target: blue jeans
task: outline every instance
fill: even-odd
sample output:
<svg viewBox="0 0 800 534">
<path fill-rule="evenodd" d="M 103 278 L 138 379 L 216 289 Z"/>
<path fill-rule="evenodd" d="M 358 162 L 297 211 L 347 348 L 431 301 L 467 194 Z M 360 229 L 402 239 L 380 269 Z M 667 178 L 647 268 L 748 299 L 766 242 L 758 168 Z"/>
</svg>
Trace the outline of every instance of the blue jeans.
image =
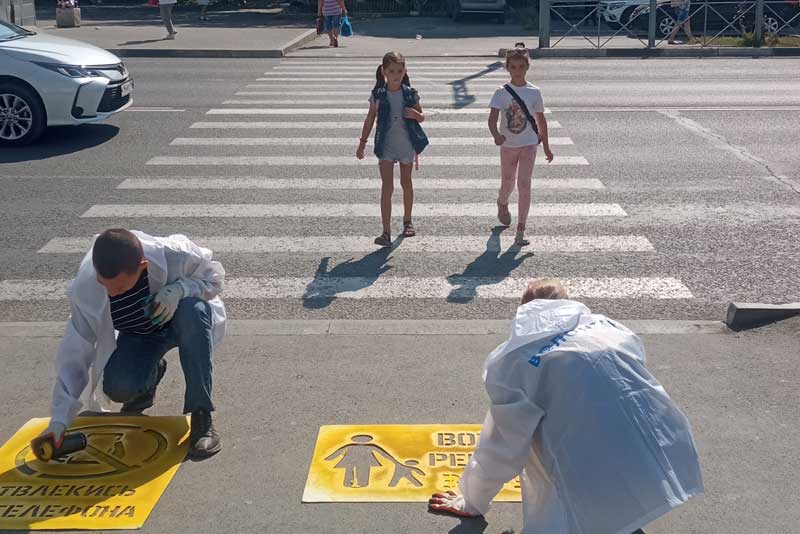
<svg viewBox="0 0 800 534">
<path fill-rule="evenodd" d="M 146 335 L 142 335 L 120 332 L 117 341 L 117 347 L 110 357 L 104 369 L 103 390 L 110 399 L 119 403 L 129 402 L 146 394 L 155 384 L 157 379 L 158 363 L 170 349 L 178 347 L 180 360 L 186 386 L 184 404 L 184 414 L 201 409 L 210 412 L 214 410 L 211 398 L 212 384 L 212 323 L 210 307 L 207 302 L 195 297 L 183 298 L 170 322 L 163 330 Z"/>
</svg>

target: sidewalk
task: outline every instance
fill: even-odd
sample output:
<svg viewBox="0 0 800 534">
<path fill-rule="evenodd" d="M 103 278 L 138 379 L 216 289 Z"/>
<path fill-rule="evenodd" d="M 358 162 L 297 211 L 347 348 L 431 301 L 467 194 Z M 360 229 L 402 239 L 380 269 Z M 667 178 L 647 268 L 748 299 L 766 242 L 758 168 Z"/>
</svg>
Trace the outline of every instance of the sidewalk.
<svg viewBox="0 0 800 534">
<path fill-rule="evenodd" d="M 423 503 L 301 504 L 301 498 L 319 425 L 337 424 L 481 423 L 487 405 L 480 374 L 485 355 L 506 338 L 507 326 L 494 321 L 371 322 L 231 321 L 229 334 L 215 360 L 214 390 L 218 409 L 216 421 L 225 445 L 221 453 L 210 461 L 183 464 L 156 507 L 141 533 L 186 532 L 209 533 L 222 532 L 317 533 L 368 532 L 378 534 L 455 532 L 497 534 L 520 529 L 520 504 L 495 504 L 484 523 L 431 515 Z M 645 529 L 650 534 L 701 532 L 705 534 L 795 532 L 800 519 L 796 498 L 800 491 L 796 445 L 800 439 L 800 422 L 796 402 L 800 374 L 798 352 L 799 318 L 737 335 L 707 323 L 692 331 L 708 333 L 643 334 L 650 368 L 692 422 L 703 468 L 706 493 Z M 63 327 L 62 323 L 0 324 L 0 360 L 6 365 L 0 381 L 0 404 L 9 408 L 0 423 L 0 442 L 5 442 L 28 418 L 46 416 L 52 389 L 53 359 Z M 183 380 L 174 350 L 151 415 L 175 415 L 182 406 Z M 639 331 L 657 331 L 659 320 L 648 325 L 630 324 Z M 679 331 L 671 321 L 661 331 Z"/>
<path fill-rule="evenodd" d="M 199 9 L 179 6 L 175 10 L 177 35 L 175 40 L 164 40 L 166 31 L 161 21 L 158 8 L 147 6 L 104 6 L 82 7 L 82 26 L 78 28 L 57 28 L 54 20 L 41 18 L 47 15 L 53 16 L 56 12 L 39 11 L 38 31 L 91 43 L 122 57 L 155 57 L 266 58 L 283 57 L 289 49 L 316 37 L 313 18 L 283 16 L 279 10 L 261 9 L 226 11 L 209 11 L 209 22 L 203 22 L 198 19 Z"/>
<path fill-rule="evenodd" d="M 175 40 L 164 41 L 165 31 L 157 8 L 145 5 L 108 6 L 108 5 L 82 7 L 82 28 L 56 28 L 52 10 L 39 9 L 38 30 L 91 43 L 124 57 L 278 58 L 289 54 L 294 57 L 344 58 L 378 57 L 389 50 L 398 50 L 410 57 L 499 57 L 517 42 L 525 42 L 536 57 L 692 57 L 733 56 L 758 57 L 778 55 L 800 55 L 800 48 L 760 49 L 721 47 L 702 48 L 696 45 L 669 46 L 663 41 L 655 50 L 646 50 L 646 42 L 631 36 L 613 36 L 613 31 L 604 29 L 598 37 L 596 29 L 589 27 L 582 30 L 593 37 L 570 35 L 562 39 L 554 34 L 551 41 L 553 48 L 539 50 L 537 32 L 512 23 L 503 25 L 472 19 L 456 23 L 445 17 L 403 17 L 353 18 L 354 36 L 340 39 L 340 48 L 329 48 L 327 35 L 315 36 L 313 15 L 285 15 L 280 8 L 209 11 L 209 22 L 198 21 L 198 7 L 177 7 L 176 12 L 178 34 Z M 553 34 L 564 33 L 568 29 L 555 26 Z"/>
</svg>

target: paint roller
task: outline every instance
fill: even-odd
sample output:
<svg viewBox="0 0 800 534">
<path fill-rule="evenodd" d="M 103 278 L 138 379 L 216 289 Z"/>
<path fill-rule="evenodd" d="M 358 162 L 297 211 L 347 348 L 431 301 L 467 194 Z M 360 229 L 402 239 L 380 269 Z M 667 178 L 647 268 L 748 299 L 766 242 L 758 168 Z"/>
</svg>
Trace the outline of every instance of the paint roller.
<svg viewBox="0 0 800 534">
<path fill-rule="evenodd" d="M 33 453 L 38 460 L 45 462 L 58 459 L 73 453 L 83 450 L 87 447 L 88 443 L 86 435 L 80 432 L 73 432 L 75 433 L 65 434 L 60 447 L 56 447 L 54 440 L 52 435 L 40 436 L 31 441 L 31 446 Z"/>
</svg>

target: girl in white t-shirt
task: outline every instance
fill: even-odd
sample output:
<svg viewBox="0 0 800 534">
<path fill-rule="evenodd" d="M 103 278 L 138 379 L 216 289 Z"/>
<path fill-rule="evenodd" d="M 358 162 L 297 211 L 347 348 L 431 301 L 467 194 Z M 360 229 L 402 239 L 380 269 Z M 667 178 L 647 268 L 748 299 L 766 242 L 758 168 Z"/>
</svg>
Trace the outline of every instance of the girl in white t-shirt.
<svg viewBox="0 0 800 534">
<path fill-rule="evenodd" d="M 523 43 L 517 43 L 514 50 L 508 52 L 506 56 L 506 68 L 511 76 L 510 86 L 525 104 L 529 112 L 534 118 L 538 131 L 538 135 L 529 121 L 525 112 L 505 86 L 498 88 L 490 102 L 490 111 L 488 125 L 496 145 L 500 146 L 501 164 L 501 185 L 497 199 L 498 217 L 502 225 L 511 226 L 511 215 L 508 208 L 509 198 L 516 184 L 518 189 L 518 219 L 515 242 L 519 246 L 529 245 L 529 241 L 525 237 L 525 229 L 531 201 L 531 182 L 537 146 L 541 141 L 548 163 L 552 161 L 554 156 L 550 149 L 544 104 L 539 88 L 527 81 L 526 76 L 530 66 L 528 50 Z M 498 131 L 498 120 L 500 115 L 501 121 Z"/>
</svg>

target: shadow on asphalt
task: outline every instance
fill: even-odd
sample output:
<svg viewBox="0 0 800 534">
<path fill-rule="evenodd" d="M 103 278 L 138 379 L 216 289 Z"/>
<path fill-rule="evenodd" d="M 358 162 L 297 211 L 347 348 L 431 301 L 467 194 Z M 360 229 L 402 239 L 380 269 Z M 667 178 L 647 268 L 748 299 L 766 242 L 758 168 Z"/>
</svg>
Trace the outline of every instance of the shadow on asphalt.
<svg viewBox="0 0 800 534">
<path fill-rule="evenodd" d="M 509 227 L 501 226 L 494 226 L 486 244 L 486 250 L 479 256 L 465 267 L 464 272 L 457 274 L 453 274 L 447 277 L 449 283 L 454 286 L 447 298 L 447 302 L 464 304 L 473 301 L 477 296 L 479 286 L 498 284 L 510 276 L 512 272 L 522 265 L 525 260 L 533 256 L 532 251 L 519 256 L 518 255 L 522 250 L 519 246 L 513 245 L 503 252 L 501 248 L 500 235 Z"/>
<path fill-rule="evenodd" d="M 120 129 L 116 126 L 105 124 L 88 124 L 86 125 L 48 128 L 40 139 L 32 145 L 21 147 L 0 148 L 0 163 L 17 163 L 31 161 L 42 160 L 70 154 L 101 145 L 111 140 L 119 133 Z"/>
<path fill-rule="evenodd" d="M 381 248 L 355 261 L 351 258 L 339 264 L 328 270 L 330 257 L 322 258 L 313 279 L 308 285 L 303 296 L 303 306 L 307 309 L 320 309 L 328 307 L 336 299 L 339 292 L 350 292 L 366 288 L 374 284 L 377 279 L 391 268 L 387 263 L 393 251 L 402 242 L 402 238 L 397 238 L 392 247 Z M 348 280 L 344 286 L 334 286 L 330 281 L 343 279 Z"/>
</svg>

